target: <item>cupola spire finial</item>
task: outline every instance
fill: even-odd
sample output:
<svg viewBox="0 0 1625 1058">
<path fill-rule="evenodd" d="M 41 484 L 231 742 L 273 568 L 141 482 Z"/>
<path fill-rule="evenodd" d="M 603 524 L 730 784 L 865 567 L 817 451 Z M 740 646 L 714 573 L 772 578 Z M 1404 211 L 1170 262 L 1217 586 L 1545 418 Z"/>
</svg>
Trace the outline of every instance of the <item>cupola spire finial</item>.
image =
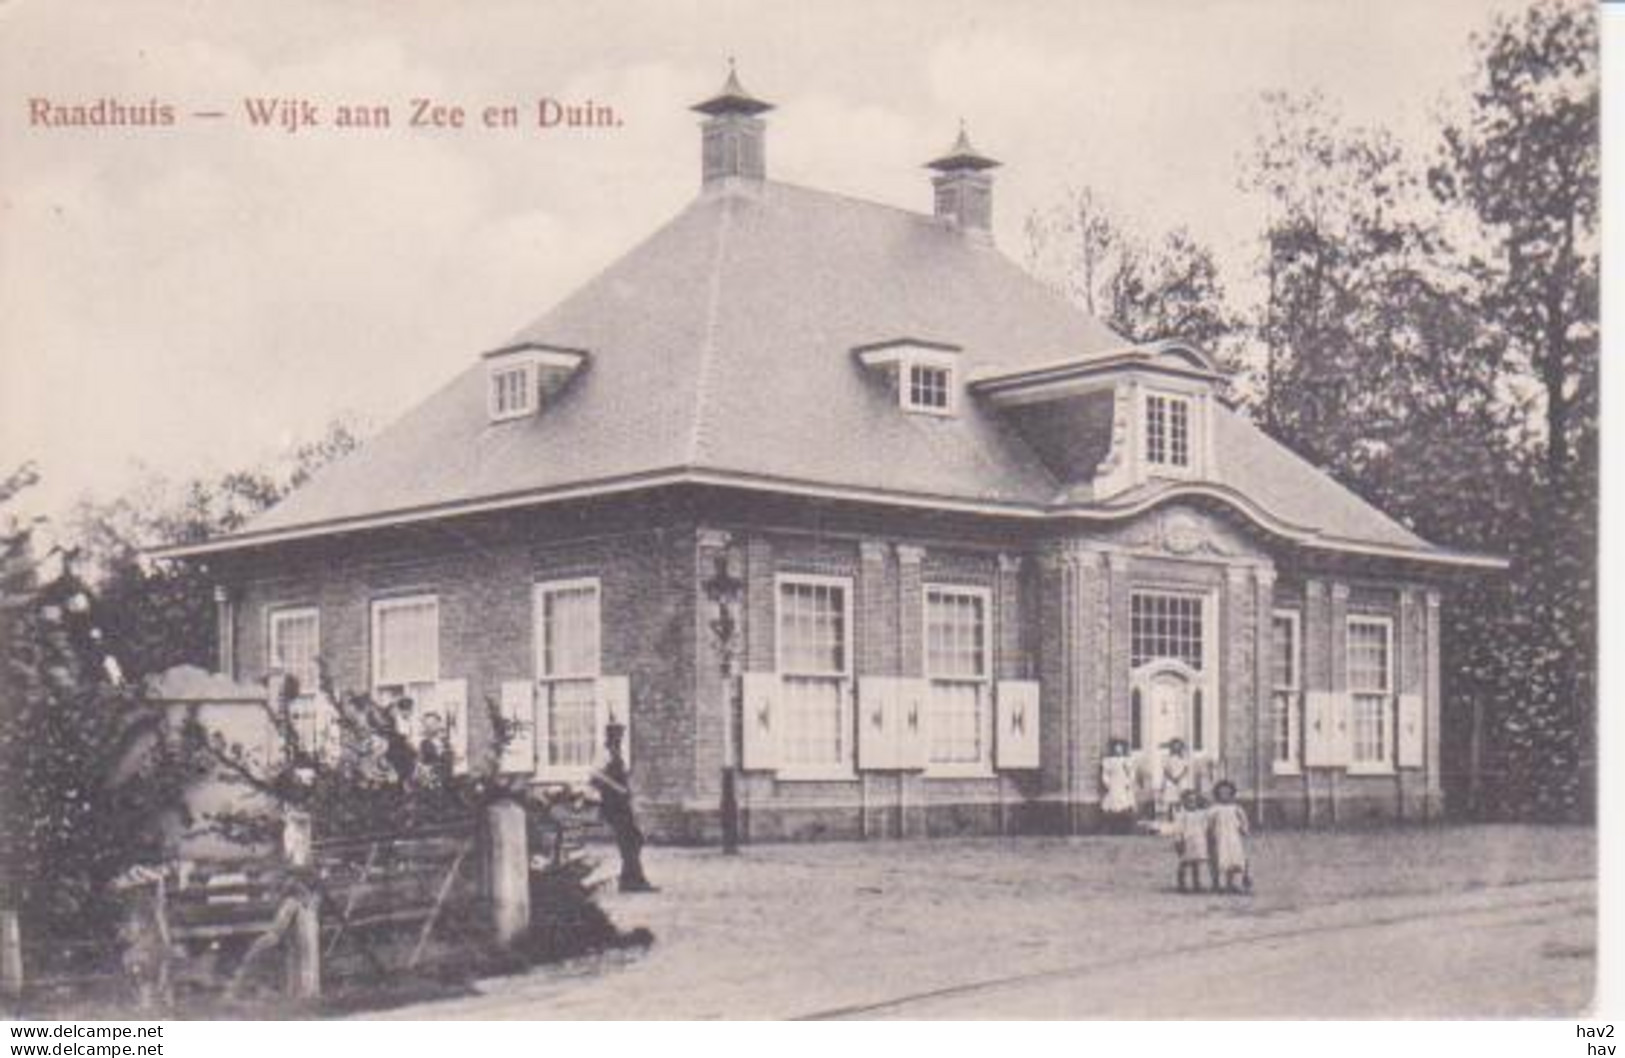
<svg viewBox="0 0 1625 1058">
<path fill-rule="evenodd" d="M 932 181 L 935 192 L 935 213 L 962 230 L 984 236 L 991 232 L 992 202 L 992 179 L 989 170 L 998 167 L 1001 163 L 977 150 L 969 139 L 966 122 L 961 116 L 956 138 L 945 154 L 926 164 L 934 173 Z"/>
<path fill-rule="evenodd" d="M 735 58 L 729 55 L 726 81 L 717 94 L 693 106 L 693 110 L 707 116 L 702 125 L 702 182 L 706 188 L 735 177 L 758 182 L 765 178 L 765 123 L 759 116 L 772 108 L 772 104 L 758 98 L 745 89 L 739 78 Z"/>
</svg>

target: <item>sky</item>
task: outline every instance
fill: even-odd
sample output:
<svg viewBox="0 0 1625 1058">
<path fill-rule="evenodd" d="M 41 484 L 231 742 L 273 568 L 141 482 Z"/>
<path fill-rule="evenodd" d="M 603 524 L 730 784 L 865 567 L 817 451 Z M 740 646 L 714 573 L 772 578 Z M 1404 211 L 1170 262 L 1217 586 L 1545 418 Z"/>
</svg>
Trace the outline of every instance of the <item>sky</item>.
<svg viewBox="0 0 1625 1058">
<path fill-rule="evenodd" d="M 1441 98 L 1458 97 L 1471 66 L 1470 35 L 1517 1 L 1115 0 L 841 0 L 826 3 L 658 2 L 246 2 L 0 0 L 0 462 L 36 461 L 44 477 L 28 505 L 56 513 L 81 494 L 112 495 L 151 471 L 174 477 L 251 465 L 319 432 L 337 414 L 383 425 L 545 311 L 680 209 L 699 188 L 698 117 L 686 108 L 718 89 L 732 56 L 748 89 L 778 105 L 768 116 L 768 175 L 928 212 L 926 161 L 946 147 L 962 118 L 979 148 L 1005 162 L 996 175 L 997 241 L 1019 261 L 1022 218 L 1086 184 L 1133 223 L 1159 231 L 1183 225 L 1217 250 L 1232 282 L 1246 282 L 1262 207 L 1236 185 L 1266 90 L 1322 91 L 1353 124 L 1380 124 L 1421 145 Z M 244 116 L 248 98 L 306 98 L 329 120 L 340 103 L 389 104 L 390 129 L 255 129 Z M 33 100 L 83 106 L 103 99 L 173 106 L 174 127 L 97 129 L 32 125 Z M 535 129 L 532 110 L 541 97 L 612 105 L 621 122 L 615 128 Z M 415 97 L 466 107 L 468 127 L 439 130 L 407 127 Z M 519 104 L 524 128 L 480 128 L 483 106 Z"/>
</svg>

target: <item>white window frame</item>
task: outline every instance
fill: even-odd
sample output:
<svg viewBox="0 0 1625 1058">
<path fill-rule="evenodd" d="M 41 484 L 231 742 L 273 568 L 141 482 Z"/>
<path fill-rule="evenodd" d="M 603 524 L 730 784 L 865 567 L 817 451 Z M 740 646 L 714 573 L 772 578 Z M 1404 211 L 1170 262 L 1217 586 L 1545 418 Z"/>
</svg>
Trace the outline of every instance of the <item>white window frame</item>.
<svg viewBox="0 0 1625 1058">
<path fill-rule="evenodd" d="M 954 417 L 958 410 L 958 382 L 957 363 L 953 354 L 933 355 L 921 351 L 901 358 L 898 362 L 897 384 L 900 407 L 907 412 L 945 417 Z M 917 402 L 914 398 L 913 388 L 913 374 L 916 369 L 940 371 L 944 376 L 945 403 L 941 405 Z"/>
<path fill-rule="evenodd" d="M 414 707 L 411 716 L 411 730 L 402 732 L 416 746 L 424 710 L 424 694 L 411 695 L 411 688 L 427 688 L 432 695 L 440 679 L 440 599 L 434 592 L 374 599 L 370 608 L 369 646 L 371 659 L 369 684 L 374 701 L 380 704 L 393 703 L 397 696 L 385 694 L 385 688 L 402 688 L 402 696 L 413 697 Z M 385 683 L 381 681 L 382 642 L 380 616 L 390 610 L 419 607 L 431 603 L 434 610 L 433 658 L 426 677 L 401 683 Z"/>
<path fill-rule="evenodd" d="M 273 605 L 266 610 L 266 661 L 268 670 L 288 674 L 279 661 L 280 626 L 286 621 L 308 619 L 314 622 L 315 632 L 314 657 L 317 663 L 316 677 L 320 675 L 321 641 L 320 611 L 318 607 L 306 605 Z M 307 683 L 301 679 L 299 686 L 299 698 L 312 698 L 320 689 L 315 679 Z"/>
<path fill-rule="evenodd" d="M 1274 609 L 1271 614 L 1272 650 L 1268 659 L 1271 701 L 1270 708 L 1270 746 L 1272 769 L 1275 774 L 1294 775 L 1301 773 L 1302 759 L 1302 731 L 1304 702 L 1303 665 L 1305 655 L 1302 637 L 1302 613 L 1295 609 Z M 1274 621 L 1287 621 L 1291 630 L 1292 649 L 1291 656 L 1291 678 L 1288 684 L 1276 684 L 1274 673 Z M 1285 713 L 1289 754 L 1285 759 L 1276 754 L 1276 701 L 1281 694 L 1287 696 Z"/>
<path fill-rule="evenodd" d="M 903 409 L 907 411 L 943 416 L 952 416 L 956 409 L 956 378 L 953 364 L 920 358 L 914 358 L 902 362 L 899 376 L 900 398 Z M 918 400 L 915 394 L 914 375 L 916 371 L 938 372 L 942 375 L 943 404 L 935 404 Z"/>
<path fill-rule="evenodd" d="M 1384 628 L 1385 644 L 1384 688 L 1382 694 L 1354 689 L 1351 679 L 1347 688 L 1349 715 L 1349 771 L 1353 773 L 1376 774 L 1390 774 L 1394 771 L 1397 716 L 1395 687 L 1396 663 L 1395 622 L 1389 615 L 1359 613 L 1347 615 L 1345 623 L 1345 675 L 1352 678 L 1353 629 L 1358 623 Z M 1382 727 L 1379 758 L 1358 759 L 1356 755 L 1360 747 L 1359 730 L 1361 697 L 1380 698 Z"/>
<path fill-rule="evenodd" d="M 589 779 L 598 741 L 604 733 L 596 731 L 598 682 L 603 666 L 603 593 L 600 579 L 596 577 L 578 577 L 535 583 L 532 592 L 532 636 L 535 685 L 533 726 L 535 745 L 535 774 L 538 780 L 578 784 Z M 594 597 L 597 626 L 594 633 L 597 649 L 590 672 L 552 672 L 545 665 L 547 655 L 543 603 L 545 596 L 579 591 L 590 588 Z M 558 684 L 590 681 L 593 695 L 593 730 L 587 763 L 576 765 L 558 765 L 550 763 L 552 693 Z"/>
<path fill-rule="evenodd" d="M 417 594 L 376 599 L 371 604 L 370 650 L 371 656 L 371 675 L 370 686 L 375 697 L 383 687 L 403 686 L 407 684 L 387 684 L 382 682 L 380 670 L 382 659 L 382 638 L 379 632 L 381 615 L 391 610 L 420 607 L 431 603 L 434 609 L 435 625 L 433 664 L 428 667 L 432 674 L 421 680 L 408 681 L 412 684 L 427 684 L 437 682 L 440 677 L 440 627 L 439 596 L 434 593 Z"/>
<path fill-rule="evenodd" d="M 843 781 L 856 779 L 855 729 L 853 660 L 855 602 L 853 577 L 781 572 L 774 577 L 774 630 L 775 666 L 780 682 L 779 707 L 782 714 L 788 710 L 788 695 L 784 687 L 788 677 L 797 676 L 835 679 L 838 685 L 839 729 L 843 734 L 839 760 L 825 764 L 785 764 L 788 758 L 786 725 L 781 714 L 775 738 L 779 740 L 777 778 L 790 781 Z M 827 671 L 791 671 L 785 661 L 783 589 L 790 585 L 839 588 L 842 592 L 843 669 Z"/>
<path fill-rule="evenodd" d="M 1168 389 L 1147 388 L 1142 394 L 1140 413 L 1140 457 L 1152 473 L 1164 475 L 1189 476 L 1197 474 L 1201 460 L 1200 444 L 1202 432 L 1198 420 L 1198 403 L 1193 395 Z M 1172 409 L 1176 404 L 1184 407 L 1185 427 L 1185 463 L 1173 462 L 1173 420 Z M 1151 408 L 1154 400 L 1164 402 L 1164 434 L 1161 441 L 1163 459 L 1153 459 L 1152 450 L 1153 433 Z"/>
<path fill-rule="evenodd" d="M 927 583 L 922 586 L 921 613 L 921 658 L 927 684 L 927 765 L 924 774 L 926 778 L 987 778 L 995 775 L 992 751 L 993 725 L 993 701 L 992 646 L 995 634 L 991 590 L 983 586 L 941 583 Z M 933 593 L 978 598 L 982 608 L 983 634 L 981 676 L 978 680 L 955 676 L 941 677 L 931 672 L 929 641 L 930 598 Z M 930 759 L 931 739 L 936 718 L 935 702 L 932 693 L 938 682 L 980 683 L 979 734 L 979 759 L 973 762 L 940 762 Z"/>
<path fill-rule="evenodd" d="M 502 360 L 488 365 L 487 391 L 489 417 L 494 423 L 532 415 L 537 409 L 539 393 L 538 366 L 534 359 L 517 360 Z M 502 390 L 502 379 L 516 373 L 521 376 L 522 400 L 517 406 L 503 407 Z"/>
</svg>

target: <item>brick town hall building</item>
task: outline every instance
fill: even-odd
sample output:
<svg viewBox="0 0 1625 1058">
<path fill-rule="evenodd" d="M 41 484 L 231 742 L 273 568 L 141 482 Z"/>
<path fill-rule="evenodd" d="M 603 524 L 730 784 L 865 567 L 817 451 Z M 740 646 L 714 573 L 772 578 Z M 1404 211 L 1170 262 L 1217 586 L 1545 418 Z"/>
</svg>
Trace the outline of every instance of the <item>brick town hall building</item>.
<svg viewBox="0 0 1625 1058">
<path fill-rule="evenodd" d="M 724 770 L 733 766 L 747 838 L 874 837 L 1087 829 L 1098 821 L 1100 759 L 1109 738 L 1129 740 L 1149 772 L 1169 738 L 1184 738 L 1208 777 L 1230 776 L 1266 823 L 1435 814 L 1440 810 L 1440 587 L 1501 562 L 1432 546 L 1260 431 L 1221 397 L 1223 379 L 1206 353 L 1176 341 L 1134 346 L 1017 268 L 990 239 L 994 163 L 961 138 L 931 168 L 935 211 L 925 215 L 765 178 L 763 103 L 730 78 L 722 93 L 702 103 L 703 186 L 674 219 L 502 347 L 488 352 L 398 422 L 236 534 L 166 553 L 206 562 L 219 581 L 222 669 L 247 680 L 286 670 L 311 688 L 319 657 L 339 688 L 415 699 L 417 723 L 446 717 L 467 767 L 499 767 L 552 783 L 584 780 L 610 716 L 627 721 L 636 796 L 650 832 L 667 840 L 715 840 Z M 499 763 L 489 751 L 492 709 L 521 725 Z"/>
</svg>

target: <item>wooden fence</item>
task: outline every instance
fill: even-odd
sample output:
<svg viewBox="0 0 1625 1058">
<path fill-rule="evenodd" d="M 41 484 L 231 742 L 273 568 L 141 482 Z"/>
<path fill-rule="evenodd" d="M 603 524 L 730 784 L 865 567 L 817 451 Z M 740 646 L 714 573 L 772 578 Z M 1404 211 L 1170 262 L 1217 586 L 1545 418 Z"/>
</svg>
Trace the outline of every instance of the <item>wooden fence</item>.
<svg viewBox="0 0 1625 1058">
<path fill-rule="evenodd" d="M 176 877 L 168 870 L 133 875 L 125 885 L 134 916 L 144 924 L 123 962 L 144 1003 L 168 997 L 178 982 L 222 989 L 231 996 L 280 956 L 282 992 L 291 1000 L 313 1000 L 321 994 L 325 966 L 357 965 L 382 973 L 410 970 L 423 961 L 450 921 L 473 929 L 479 942 L 510 946 L 530 924 L 529 856 L 524 809 L 517 803 L 499 802 L 477 816 L 429 827 L 314 840 L 309 816 L 291 812 L 285 817 L 282 848 L 276 855 L 199 865 Z M 21 927 L 14 912 L 0 910 L 0 991 L 13 1000 L 24 994 Z M 58 977 L 28 984 L 71 986 L 81 982 Z M 446 943 L 464 946 L 474 940 L 461 931 Z M 223 965 L 225 952 L 241 954 Z"/>
</svg>

